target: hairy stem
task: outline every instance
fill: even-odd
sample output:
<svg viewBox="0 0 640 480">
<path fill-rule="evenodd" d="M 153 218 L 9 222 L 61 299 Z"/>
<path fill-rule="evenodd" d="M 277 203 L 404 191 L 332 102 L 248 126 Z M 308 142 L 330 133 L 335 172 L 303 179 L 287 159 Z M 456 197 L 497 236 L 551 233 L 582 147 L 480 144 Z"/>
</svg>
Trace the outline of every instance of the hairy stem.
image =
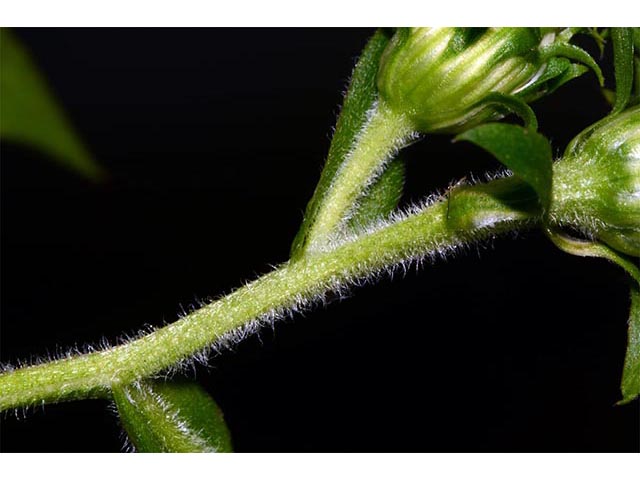
<svg viewBox="0 0 640 480">
<path fill-rule="evenodd" d="M 522 193 L 524 184 L 513 177 L 471 187 L 459 187 L 434 203 L 347 241 L 333 250 L 286 263 L 275 270 L 223 298 L 195 311 L 172 324 L 125 344 L 106 350 L 62 359 L 39 365 L 9 371 L 0 375 L 0 410 L 48 402 L 95 397 L 109 391 L 112 385 L 126 384 L 154 375 L 187 359 L 220 340 L 225 335 L 265 315 L 287 311 L 319 298 L 327 292 L 341 289 L 353 282 L 370 277 L 408 260 L 441 255 L 475 241 L 486 239 L 502 232 L 523 227 L 525 223 L 537 220 L 537 214 L 530 209 L 530 203 Z"/>
<path fill-rule="evenodd" d="M 372 110 L 369 119 L 358 136 L 352 149 L 339 169 L 328 190 L 309 232 L 307 250 L 321 250 L 349 218 L 359 197 L 384 169 L 388 160 L 414 136 L 414 127 L 404 116 L 394 113 L 383 103 L 376 103 Z"/>
</svg>

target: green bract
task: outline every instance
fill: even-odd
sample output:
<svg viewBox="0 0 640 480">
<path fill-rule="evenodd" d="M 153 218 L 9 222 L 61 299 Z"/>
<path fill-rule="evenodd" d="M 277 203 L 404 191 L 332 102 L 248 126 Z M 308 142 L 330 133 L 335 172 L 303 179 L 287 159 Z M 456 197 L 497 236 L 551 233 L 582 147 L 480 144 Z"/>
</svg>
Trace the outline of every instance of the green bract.
<svg viewBox="0 0 640 480">
<path fill-rule="evenodd" d="M 567 43 L 573 31 L 558 33 L 554 30 L 534 28 L 425 28 L 398 29 L 383 55 L 378 75 L 378 86 L 381 99 L 393 110 L 407 116 L 418 130 L 425 132 L 459 132 L 482 122 L 497 118 L 506 110 L 513 110 L 514 101 L 528 102 L 554 90 L 567 81 L 587 71 L 584 66 L 572 64 L 568 59 L 577 60 L 593 69 L 601 80 L 600 69 L 586 52 Z"/>
<path fill-rule="evenodd" d="M 617 250 L 635 256 L 640 256 L 640 107 L 635 107 L 621 114 L 608 117 L 577 136 L 568 147 L 562 159 L 557 162 L 554 168 L 554 204 L 552 213 L 561 223 L 579 230 L 590 237 L 601 240 Z"/>
</svg>

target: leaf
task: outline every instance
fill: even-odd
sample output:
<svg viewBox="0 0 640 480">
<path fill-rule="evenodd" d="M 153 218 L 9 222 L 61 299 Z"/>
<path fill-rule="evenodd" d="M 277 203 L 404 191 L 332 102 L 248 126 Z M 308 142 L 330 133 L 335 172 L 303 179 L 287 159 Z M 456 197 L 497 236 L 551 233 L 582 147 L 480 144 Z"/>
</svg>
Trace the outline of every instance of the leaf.
<svg viewBox="0 0 640 480">
<path fill-rule="evenodd" d="M 175 379 L 167 382 L 155 381 L 141 381 L 131 385 L 113 388 L 113 396 L 123 425 L 132 443 L 139 452 L 232 452 L 230 435 L 223 418 L 221 410 L 210 396 L 195 382 Z"/>
<path fill-rule="evenodd" d="M 540 134 L 513 124 L 489 123 L 478 126 L 459 135 L 454 139 L 469 141 L 484 149 L 493 155 L 502 163 L 531 186 L 538 196 L 541 205 L 546 211 L 551 199 L 552 173 L 552 152 L 548 140 Z"/>
<path fill-rule="evenodd" d="M 631 94 L 633 85 L 634 63 L 633 52 L 634 48 L 633 41 L 633 28 L 611 28 L 611 35 L 613 43 L 614 59 L 614 68 L 616 85 L 615 96 L 615 103 L 612 112 L 614 114 L 623 110 L 629 101 Z"/>
<path fill-rule="evenodd" d="M 589 70 L 589 68 L 583 65 L 579 64 L 575 64 L 567 61 L 569 65 L 563 73 L 548 81 L 547 85 L 548 93 L 553 93 L 559 88 L 566 83 L 572 80 L 581 76 Z"/>
<path fill-rule="evenodd" d="M 630 316 L 628 324 L 628 343 L 623 372 L 621 386 L 621 390 L 623 398 L 618 404 L 625 404 L 630 402 L 640 395 L 640 288 L 634 286 L 631 290 L 631 297 Z"/>
<path fill-rule="evenodd" d="M 553 57 L 548 60 L 546 68 L 536 80 L 518 93 L 518 95 L 527 98 L 530 93 L 541 91 L 548 94 L 554 92 L 561 86 L 571 80 L 580 76 L 589 70 L 582 64 L 575 64 L 566 58 L 558 57 Z"/>
<path fill-rule="evenodd" d="M 0 36 L 0 138 L 32 146 L 49 155 L 63 165 L 93 180 L 99 179 L 103 174 L 103 170 L 92 158 L 80 141 L 38 69 L 23 46 L 9 29 L 1 28 Z"/>
<path fill-rule="evenodd" d="M 405 164 L 402 159 L 397 158 L 392 161 L 369 189 L 358 205 L 353 216 L 349 219 L 348 228 L 351 230 L 356 230 L 364 228 L 381 219 L 388 217 L 397 207 L 403 191 L 405 175 Z"/>
<path fill-rule="evenodd" d="M 499 221 L 505 221 L 532 218 L 538 214 L 539 208 L 537 195 L 529 185 L 519 178 L 511 176 L 494 180 L 485 184 L 467 185 L 460 182 L 448 190 L 446 194 L 446 205 L 447 227 L 455 231 L 467 232 L 493 226 Z"/>
<path fill-rule="evenodd" d="M 523 100 L 514 95 L 507 95 L 497 92 L 492 92 L 485 97 L 480 103 L 480 105 L 492 104 L 501 107 L 507 111 L 515 114 L 523 120 L 525 128 L 533 131 L 537 131 L 538 125 L 536 115 L 529 105 Z"/>
<path fill-rule="evenodd" d="M 588 67 L 595 73 L 599 82 L 600 86 L 604 86 L 604 78 L 601 69 L 589 53 L 577 46 L 565 43 L 555 43 L 545 47 L 542 51 L 543 58 L 549 59 L 555 56 L 562 57 L 579 62 Z"/>
<path fill-rule="evenodd" d="M 304 220 L 292 244 L 291 253 L 292 260 L 303 255 L 307 240 L 307 236 L 316 216 L 320 206 L 341 164 L 349 152 L 357 136 L 367 119 L 367 113 L 373 105 L 377 96 L 376 78 L 380 58 L 389 41 L 389 35 L 385 30 L 379 29 L 367 43 L 354 69 L 347 94 L 345 98 L 332 140 L 326 163 L 313 196 L 306 209 Z"/>
<path fill-rule="evenodd" d="M 571 64 L 570 60 L 560 57 L 553 57 L 548 60 L 546 67 L 540 76 L 535 81 L 525 88 L 522 92 L 526 92 L 537 89 L 541 85 L 550 80 L 564 74 Z"/>
</svg>

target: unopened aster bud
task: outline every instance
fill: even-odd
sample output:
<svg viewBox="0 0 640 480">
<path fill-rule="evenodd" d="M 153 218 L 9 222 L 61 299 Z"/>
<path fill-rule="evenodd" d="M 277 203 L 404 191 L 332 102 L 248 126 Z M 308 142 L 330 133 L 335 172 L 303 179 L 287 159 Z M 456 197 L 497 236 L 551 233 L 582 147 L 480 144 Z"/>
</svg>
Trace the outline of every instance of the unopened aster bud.
<svg viewBox="0 0 640 480">
<path fill-rule="evenodd" d="M 417 130 L 428 133 L 437 132 L 457 133 L 482 122 L 498 118 L 506 112 L 500 105 L 500 96 L 524 104 L 547 93 L 587 70 L 584 66 L 573 65 L 568 59 L 575 59 L 595 69 L 600 78 L 600 70 L 586 52 L 568 43 L 570 35 L 559 34 L 555 29 L 523 28 L 409 28 L 397 30 L 382 58 L 378 74 L 378 87 L 381 99 L 394 111 L 403 113 L 412 121 Z"/>
<path fill-rule="evenodd" d="M 561 160 L 554 165 L 553 192 L 551 215 L 556 223 L 576 229 L 590 237 L 601 241 L 621 252 L 634 256 L 640 256 L 640 107 L 637 106 L 621 114 L 609 117 L 584 131 L 572 141 Z"/>
</svg>

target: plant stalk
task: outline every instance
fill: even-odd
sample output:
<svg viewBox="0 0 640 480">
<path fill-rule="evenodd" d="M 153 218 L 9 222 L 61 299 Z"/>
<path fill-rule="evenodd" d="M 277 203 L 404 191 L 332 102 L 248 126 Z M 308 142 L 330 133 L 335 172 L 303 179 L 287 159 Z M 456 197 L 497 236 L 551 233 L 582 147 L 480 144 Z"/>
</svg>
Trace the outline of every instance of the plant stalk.
<svg viewBox="0 0 640 480">
<path fill-rule="evenodd" d="M 224 297 L 189 314 L 172 324 L 130 342 L 102 351 L 68 357 L 50 362 L 6 372 L 0 375 L 0 410 L 51 402 L 96 397 L 109 392 L 112 385 L 121 385 L 155 375 L 191 358 L 217 342 L 224 341 L 225 336 L 265 316 L 284 314 L 317 300 L 330 291 L 341 290 L 357 281 L 385 272 L 404 262 L 427 257 L 440 257 L 451 251 L 514 229 L 519 229 L 539 219 L 519 193 L 523 183 L 512 177 L 468 187 L 459 187 L 432 204 L 345 242 L 330 251 L 288 262 L 271 272 Z"/>
<path fill-rule="evenodd" d="M 349 219 L 360 197 L 382 172 L 387 163 L 399 149 L 405 146 L 415 134 L 413 124 L 403 115 L 395 113 L 380 101 L 373 107 L 370 116 L 338 171 L 327 192 L 309 232 L 307 251 L 315 252 L 324 250 Z"/>
</svg>

